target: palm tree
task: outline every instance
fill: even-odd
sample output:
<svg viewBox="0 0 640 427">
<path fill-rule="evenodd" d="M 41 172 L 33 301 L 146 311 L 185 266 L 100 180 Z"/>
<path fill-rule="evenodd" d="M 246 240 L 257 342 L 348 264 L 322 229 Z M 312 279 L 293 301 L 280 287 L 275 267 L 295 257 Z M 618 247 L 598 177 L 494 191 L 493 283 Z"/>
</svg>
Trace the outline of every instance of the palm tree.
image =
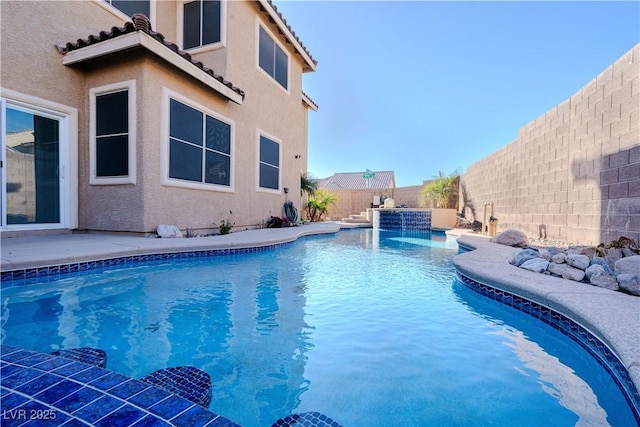
<svg viewBox="0 0 640 427">
<path fill-rule="evenodd" d="M 309 199 L 306 206 L 307 210 L 307 215 L 310 221 L 312 222 L 321 220 L 322 216 L 326 214 L 328 210 L 330 205 L 334 205 L 337 200 L 336 196 L 330 193 L 323 190 L 318 190 L 315 192 L 315 196 Z"/>
<path fill-rule="evenodd" d="M 426 199 L 435 199 L 438 208 L 447 208 L 450 196 L 450 195 L 456 193 L 458 180 L 460 174 L 457 170 L 447 176 L 441 170 L 439 173 L 431 182 L 427 183 L 423 189 L 423 194 Z"/>
<path fill-rule="evenodd" d="M 318 180 L 313 178 L 307 174 L 301 174 L 300 180 L 300 184 L 301 198 L 305 193 L 308 198 L 313 197 L 318 189 Z"/>
</svg>

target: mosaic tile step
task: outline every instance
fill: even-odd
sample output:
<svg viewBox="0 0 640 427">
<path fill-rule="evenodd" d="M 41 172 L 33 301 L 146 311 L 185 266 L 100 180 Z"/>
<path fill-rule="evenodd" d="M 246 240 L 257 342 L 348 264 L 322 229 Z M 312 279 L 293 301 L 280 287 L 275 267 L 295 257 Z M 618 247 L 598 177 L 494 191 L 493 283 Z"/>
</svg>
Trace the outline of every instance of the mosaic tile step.
<svg viewBox="0 0 640 427">
<path fill-rule="evenodd" d="M 107 356 L 104 350 L 95 348 L 84 347 L 80 348 L 66 349 L 52 352 L 50 354 L 64 358 L 88 364 L 102 368 L 105 368 L 107 363 Z"/>
<path fill-rule="evenodd" d="M 210 404 L 212 396 L 212 386 L 210 376 L 205 372 L 194 367 L 186 366 L 181 366 L 162 369 L 155 371 L 140 380 L 154 385 L 169 392 L 180 396 L 190 401 L 206 408 Z"/>
<path fill-rule="evenodd" d="M 307 412 L 305 413 L 295 414 L 289 415 L 276 421 L 271 427 L 342 427 L 340 424 L 323 414 L 316 412 Z"/>
<path fill-rule="evenodd" d="M 188 400 L 148 383 L 95 366 L 54 355 L 40 353 L 5 345 L 0 345 L 0 424 L 4 427 L 23 426 L 71 426 L 90 425 L 98 427 L 115 426 L 121 427 L 166 426 L 240 427 L 239 425 Z"/>
</svg>

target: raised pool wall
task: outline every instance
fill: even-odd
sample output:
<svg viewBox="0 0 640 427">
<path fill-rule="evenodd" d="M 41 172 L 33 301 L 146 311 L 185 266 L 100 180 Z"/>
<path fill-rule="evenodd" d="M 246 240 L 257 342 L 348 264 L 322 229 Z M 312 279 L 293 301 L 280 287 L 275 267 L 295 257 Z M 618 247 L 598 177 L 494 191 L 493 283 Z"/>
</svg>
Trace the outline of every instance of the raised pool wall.
<svg viewBox="0 0 640 427">
<path fill-rule="evenodd" d="M 440 209 L 420 208 L 416 209 L 400 208 L 374 208 L 372 209 L 367 209 L 367 217 L 372 223 L 374 229 L 400 230 L 417 231 L 427 231 L 453 228 L 456 223 L 456 209 Z"/>
<path fill-rule="evenodd" d="M 467 206 L 466 217 L 473 220 L 470 206 L 475 207 L 475 220 L 482 221 L 484 203 L 490 201 L 493 205 L 499 231 L 509 228 L 519 229 L 531 237 L 546 237 L 580 244 L 595 245 L 625 236 L 640 241 L 640 44 L 635 46 L 569 98 L 521 128 L 516 140 L 470 166 L 462 177 L 459 206 Z"/>
</svg>

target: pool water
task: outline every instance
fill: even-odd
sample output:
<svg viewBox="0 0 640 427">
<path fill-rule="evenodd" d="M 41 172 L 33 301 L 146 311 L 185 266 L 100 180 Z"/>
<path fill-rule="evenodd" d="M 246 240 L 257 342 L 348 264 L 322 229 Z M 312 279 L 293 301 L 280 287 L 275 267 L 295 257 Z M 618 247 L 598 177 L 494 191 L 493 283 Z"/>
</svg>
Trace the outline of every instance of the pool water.
<svg viewBox="0 0 640 427">
<path fill-rule="evenodd" d="M 255 253 L 166 261 L 105 268 L 41 284 L 18 287 L 2 284 L 1 343 L 47 352 L 62 348 L 85 346 L 103 348 L 108 354 L 108 368 L 138 378 L 163 367 L 189 365 L 208 371 L 214 384 L 210 409 L 246 426 L 267 426 L 275 420 L 293 412 L 318 411 L 347 426 L 458 426 L 481 425 L 508 426 L 634 426 L 633 413 L 609 374 L 577 344 L 537 319 L 471 291 L 457 280 L 451 258 L 458 252 L 456 242 L 438 234 L 368 230 L 343 231 L 335 235 L 306 238 L 280 248 Z"/>
</svg>

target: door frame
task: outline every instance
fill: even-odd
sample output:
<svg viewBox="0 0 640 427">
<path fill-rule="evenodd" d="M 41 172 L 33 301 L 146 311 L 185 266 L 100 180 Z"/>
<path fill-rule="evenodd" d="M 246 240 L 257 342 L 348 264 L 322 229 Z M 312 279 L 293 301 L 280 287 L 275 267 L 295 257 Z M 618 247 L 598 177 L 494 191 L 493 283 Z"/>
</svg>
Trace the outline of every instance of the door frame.
<svg viewBox="0 0 640 427">
<path fill-rule="evenodd" d="M 50 230 L 55 229 L 78 229 L 78 113 L 77 109 L 58 103 L 7 89 L 1 87 L 0 92 L 1 151 L 2 161 L 0 216 L 0 230 L 5 231 Z M 59 123 L 59 146 L 60 206 L 60 222 L 48 224 L 7 224 L 6 215 L 6 143 L 5 139 L 6 131 L 6 110 L 7 106 L 56 119 Z"/>
</svg>

